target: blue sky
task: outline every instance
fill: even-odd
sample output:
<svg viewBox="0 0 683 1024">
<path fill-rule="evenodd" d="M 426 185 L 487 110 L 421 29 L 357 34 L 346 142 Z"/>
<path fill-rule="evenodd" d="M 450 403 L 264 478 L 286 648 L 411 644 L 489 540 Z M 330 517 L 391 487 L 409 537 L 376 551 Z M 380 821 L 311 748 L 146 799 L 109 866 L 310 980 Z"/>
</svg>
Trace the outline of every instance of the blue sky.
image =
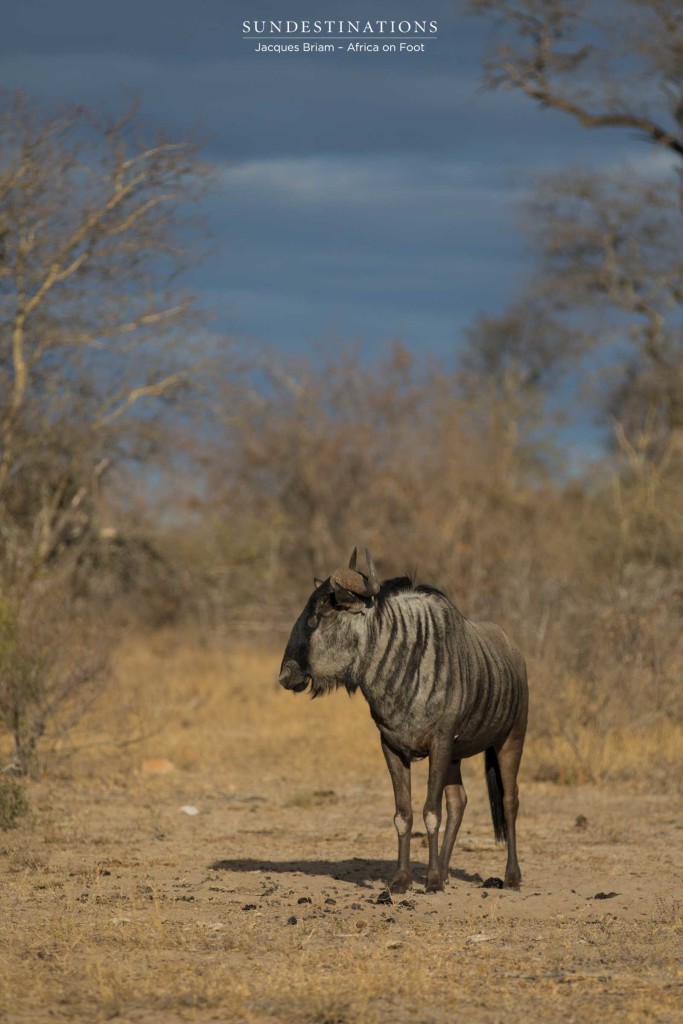
<svg viewBox="0 0 683 1024">
<path fill-rule="evenodd" d="M 259 3 L 224 0 L 120 0 L 115 4 L 86 0 L 21 0 L 4 12 L 0 45 L 0 81 L 5 88 L 21 88 L 46 105 L 69 100 L 98 108 L 122 108 L 130 91 L 141 96 L 145 118 L 183 134 L 199 128 L 207 140 L 206 155 L 216 168 L 218 187 L 207 209 L 213 236 L 211 258 L 192 274 L 192 287 L 203 304 L 217 311 L 220 328 L 244 341 L 262 342 L 285 353 L 304 351 L 324 339 L 354 340 L 371 357 L 393 338 L 413 349 L 447 359 L 457 348 L 465 328 L 479 312 L 500 312 L 523 285 L 533 260 L 520 229 L 520 204 L 537 175 L 574 164 L 615 165 L 647 156 L 644 145 L 619 132 L 590 134 L 556 113 L 540 112 L 520 96 L 481 90 L 481 62 L 490 38 L 490 24 L 464 15 L 458 2 L 380 4 L 298 0 Z M 243 18 L 437 18 L 440 32 L 422 54 L 263 54 L 241 36 Z"/>
</svg>

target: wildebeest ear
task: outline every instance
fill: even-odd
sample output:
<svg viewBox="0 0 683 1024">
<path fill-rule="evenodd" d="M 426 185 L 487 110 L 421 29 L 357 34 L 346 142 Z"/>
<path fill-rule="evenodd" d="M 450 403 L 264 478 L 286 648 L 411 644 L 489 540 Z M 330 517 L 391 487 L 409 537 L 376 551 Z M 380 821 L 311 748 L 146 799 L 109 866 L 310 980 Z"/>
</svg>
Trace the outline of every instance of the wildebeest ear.
<svg viewBox="0 0 683 1024">
<path fill-rule="evenodd" d="M 366 606 L 366 602 L 356 594 L 333 581 L 332 582 L 336 604 L 343 609 L 355 613 L 362 611 Z"/>
<path fill-rule="evenodd" d="M 316 577 L 313 578 L 314 585 L 316 589 L 320 586 L 321 586 L 324 581 L 321 580 Z"/>
</svg>

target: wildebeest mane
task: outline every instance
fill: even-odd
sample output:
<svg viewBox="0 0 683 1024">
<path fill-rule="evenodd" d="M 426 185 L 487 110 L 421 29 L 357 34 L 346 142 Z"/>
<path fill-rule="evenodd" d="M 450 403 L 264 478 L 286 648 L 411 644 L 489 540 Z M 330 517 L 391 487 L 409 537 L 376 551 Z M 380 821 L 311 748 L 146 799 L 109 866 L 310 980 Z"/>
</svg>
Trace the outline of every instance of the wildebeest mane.
<svg viewBox="0 0 683 1024">
<path fill-rule="evenodd" d="M 409 590 L 434 596 L 441 598 L 451 603 L 449 598 L 440 590 L 434 587 L 424 584 L 416 585 L 414 579 L 410 574 L 386 580 L 382 582 L 380 591 L 376 600 L 379 607 L 380 607 L 395 595 L 402 592 Z"/>
</svg>

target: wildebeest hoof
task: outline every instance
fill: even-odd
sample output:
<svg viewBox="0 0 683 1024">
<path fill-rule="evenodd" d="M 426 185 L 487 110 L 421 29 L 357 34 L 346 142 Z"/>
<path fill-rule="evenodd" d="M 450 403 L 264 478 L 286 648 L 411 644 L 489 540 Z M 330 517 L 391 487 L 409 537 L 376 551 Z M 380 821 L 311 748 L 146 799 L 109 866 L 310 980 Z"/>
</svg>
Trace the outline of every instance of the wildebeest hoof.
<svg viewBox="0 0 683 1024">
<path fill-rule="evenodd" d="M 406 871 L 398 871 L 390 883 L 389 890 L 391 894 L 404 894 L 412 884 L 412 878 Z"/>
<path fill-rule="evenodd" d="M 504 883 L 504 888 L 509 889 L 519 890 L 521 882 L 521 875 L 518 871 L 514 873 L 506 873 Z"/>
<path fill-rule="evenodd" d="M 444 891 L 444 883 L 439 872 L 432 871 L 427 873 L 427 878 L 425 890 L 428 893 Z"/>
</svg>

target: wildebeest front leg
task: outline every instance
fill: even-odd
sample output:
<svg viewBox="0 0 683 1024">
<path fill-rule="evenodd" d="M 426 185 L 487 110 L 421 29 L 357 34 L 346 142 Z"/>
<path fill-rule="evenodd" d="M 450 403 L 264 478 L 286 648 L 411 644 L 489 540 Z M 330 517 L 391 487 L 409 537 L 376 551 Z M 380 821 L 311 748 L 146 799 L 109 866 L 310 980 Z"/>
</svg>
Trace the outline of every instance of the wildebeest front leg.
<svg viewBox="0 0 683 1024">
<path fill-rule="evenodd" d="M 453 848 L 464 813 L 467 802 L 467 796 L 462 782 L 461 763 L 459 759 L 449 765 L 445 782 L 445 792 L 447 811 L 447 820 L 440 852 L 440 867 L 441 877 L 444 884 L 448 879 L 449 865 Z"/>
<path fill-rule="evenodd" d="M 410 763 L 385 743 L 382 738 L 382 748 L 392 780 L 396 808 L 394 821 L 398 836 L 398 864 L 396 872 L 390 884 L 390 891 L 397 894 L 404 893 L 412 883 L 410 863 L 410 842 L 413 820 L 411 796 L 411 778 Z"/>
<path fill-rule="evenodd" d="M 426 892 L 443 891 L 444 881 L 439 864 L 438 841 L 442 807 L 443 792 L 452 755 L 452 740 L 437 739 L 432 745 L 429 754 L 429 769 L 427 798 L 424 808 L 424 819 L 428 837 L 429 855 L 426 886 Z"/>
</svg>

